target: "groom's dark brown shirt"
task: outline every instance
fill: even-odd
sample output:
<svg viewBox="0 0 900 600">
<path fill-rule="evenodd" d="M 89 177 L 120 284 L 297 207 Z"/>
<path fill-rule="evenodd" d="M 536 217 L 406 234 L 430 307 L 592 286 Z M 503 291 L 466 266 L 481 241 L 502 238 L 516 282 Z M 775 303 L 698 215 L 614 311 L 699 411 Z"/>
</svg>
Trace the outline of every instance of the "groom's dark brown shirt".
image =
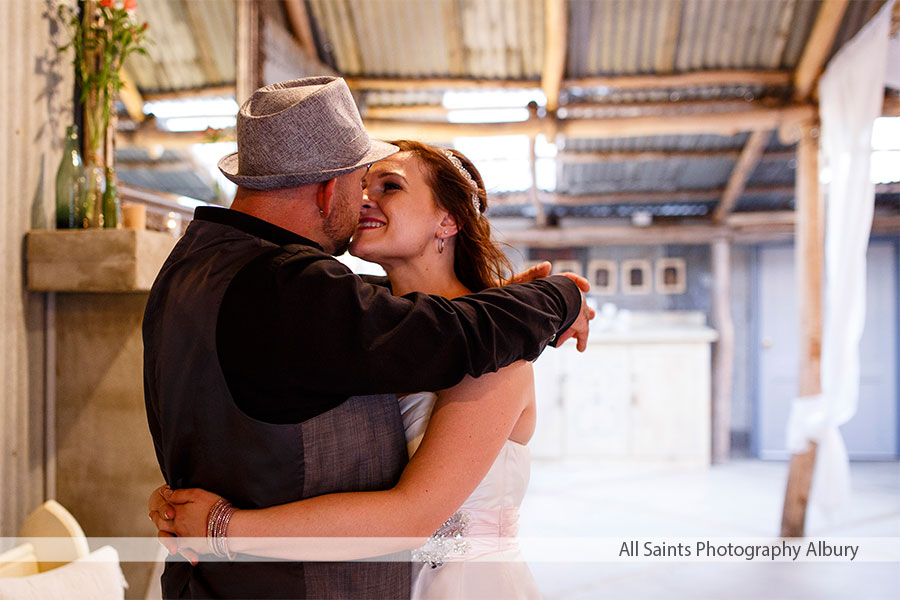
<svg viewBox="0 0 900 600">
<path fill-rule="evenodd" d="M 162 268 L 150 293 L 144 320 L 144 382 L 148 421 L 162 472 L 172 487 L 200 487 L 219 493 L 241 508 L 260 508 L 333 492 L 387 489 L 395 484 L 406 462 L 406 446 L 396 397 L 389 393 L 442 389 L 459 381 L 466 373 L 477 375 L 538 354 L 552 337 L 569 327 L 581 308 L 581 295 L 573 283 L 562 277 L 492 290 L 453 301 L 416 293 L 399 299 L 384 287 L 366 283 L 312 242 L 254 217 L 224 209 L 200 209 Z M 196 568 L 182 562 L 168 565 L 162 580 L 165 597 L 294 598 L 300 597 L 401 598 L 409 594 L 409 564 L 400 563 L 201 562 Z"/>
<path fill-rule="evenodd" d="M 276 260 L 268 253 L 247 264 L 234 278 L 225 295 L 218 315 L 217 350 L 232 396 L 246 414 L 269 423 L 298 423 L 338 406 L 351 395 L 408 392 L 443 389 L 455 385 L 464 375 L 491 372 L 519 358 L 535 359 L 555 332 L 568 329 L 578 312 L 573 309 L 565 320 L 559 317 L 568 307 L 580 307 L 580 293 L 566 278 L 555 277 L 536 283 L 546 291 L 512 297 L 488 292 L 494 304 L 501 303 L 504 311 L 486 310 L 487 298 L 475 296 L 464 299 L 465 311 L 460 315 L 449 301 L 414 293 L 406 296 L 415 308 L 361 282 L 349 286 L 347 279 L 355 279 L 342 264 L 329 260 L 318 261 L 314 268 L 326 270 L 334 283 L 311 295 L 302 273 L 310 265 L 308 260 Z M 300 244 L 322 249 L 314 242 L 244 213 L 221 209 L 199 208 L 196 218 L 228 225 L 279 245 Z M 490 317 L 477 322 L 467 320 L 467 313 Z M 387 278 L 365 278 L 387 288 Z"/>
</svg>

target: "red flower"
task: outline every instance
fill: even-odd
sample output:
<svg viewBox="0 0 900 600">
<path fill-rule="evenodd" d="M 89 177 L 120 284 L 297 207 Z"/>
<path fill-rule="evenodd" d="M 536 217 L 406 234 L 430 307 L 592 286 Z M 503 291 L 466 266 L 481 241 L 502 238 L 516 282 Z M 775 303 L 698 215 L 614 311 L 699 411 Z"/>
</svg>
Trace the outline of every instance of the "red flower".
<svg viewBox="0 0 900 600">
<path fill-rule="evenodd" d="M 123 8 L 127 11 L 133 11 L 137 9 L 137 0 L 124 0 L 124 3 Z"/>
<path fill-rule="evenodd" d="M 110 9 L 114 8 L 114 0 L 100 0 L 99 5 L 100 7 L 105 8 L 110 8 Z"/>
</svg>

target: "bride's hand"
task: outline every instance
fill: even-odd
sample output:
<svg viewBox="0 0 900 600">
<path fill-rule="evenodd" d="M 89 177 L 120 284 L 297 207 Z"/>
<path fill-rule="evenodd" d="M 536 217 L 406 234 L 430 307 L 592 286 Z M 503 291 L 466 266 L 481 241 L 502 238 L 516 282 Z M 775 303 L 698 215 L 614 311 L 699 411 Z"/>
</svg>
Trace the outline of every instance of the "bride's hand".
<svg viewBox="0 0 900 600">
<path fill-rule="evenodd" d="M 158 528 L 160 540 L 170 553 L 180 552 L 193 563 L 196 559 L 196 554 L 212 553 L 206 541 L 208 516 L 211 508 L 221 497 L 215 494 L 201 489 L 191 488 L 173 491 L 165 486 L 154 492 L 148 503 L 151 519 Z"/>
<path fill-rule="evenodd" d="M 169 555 L 180 554 L 194 565 L 198 563 L 199 557 L 197 553 L 187 548 L 180 550 L 177 538 L 173 528 L 174 524 L 171 520 L 175 515 L 174 507 L 167 503 L 167 498 L 173 493 L 169 485 L 163 485 L 152 492 L 148 500 L 149 517 L 158 530 L 158 540 L 167 550 Z"/>
</svg>

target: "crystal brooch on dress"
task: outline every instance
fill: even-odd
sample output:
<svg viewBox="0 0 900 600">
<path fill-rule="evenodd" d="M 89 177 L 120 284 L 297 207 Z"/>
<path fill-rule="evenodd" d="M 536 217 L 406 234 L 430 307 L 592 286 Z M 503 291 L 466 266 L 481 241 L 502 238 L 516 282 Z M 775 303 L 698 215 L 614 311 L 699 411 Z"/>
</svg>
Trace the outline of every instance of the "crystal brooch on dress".
<svg viewBox="0 0 900 600">
<path fill-rule="evenodd" d="M 414 560 L 430 564 L 432 569 L 442 566 L 445 559 L 453 554 L 465 554 L 469 549 L 469 543 L 465 538 L 470 520 L 470 516 L 466 512 L 458 511 L 441 525 L 422 547 L 412 551 L 412 556 Z"/>
</svg>

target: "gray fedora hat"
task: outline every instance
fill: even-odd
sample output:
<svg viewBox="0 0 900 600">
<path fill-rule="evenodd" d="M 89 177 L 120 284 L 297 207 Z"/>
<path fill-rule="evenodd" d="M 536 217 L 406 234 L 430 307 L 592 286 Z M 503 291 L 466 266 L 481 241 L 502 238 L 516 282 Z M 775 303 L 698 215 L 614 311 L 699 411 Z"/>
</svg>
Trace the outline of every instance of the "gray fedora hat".
<svg viewBox="0 0 900 600">
<path fill-rule="evenodd" d="M 237 137 L 238 151 L 222 158 L 218 164 L 220 170 L 232 182 L 251 189 L 266 190 L 293 187 L 332 179 L 384 158 L 398 151 L 396 146 L 372 139 L 365 130 L 350 91 L 344 79 L 333 77 L 314 77 L 283 82 L 260 88 L 242 105 L 237 116 Z"/>
</svg>

